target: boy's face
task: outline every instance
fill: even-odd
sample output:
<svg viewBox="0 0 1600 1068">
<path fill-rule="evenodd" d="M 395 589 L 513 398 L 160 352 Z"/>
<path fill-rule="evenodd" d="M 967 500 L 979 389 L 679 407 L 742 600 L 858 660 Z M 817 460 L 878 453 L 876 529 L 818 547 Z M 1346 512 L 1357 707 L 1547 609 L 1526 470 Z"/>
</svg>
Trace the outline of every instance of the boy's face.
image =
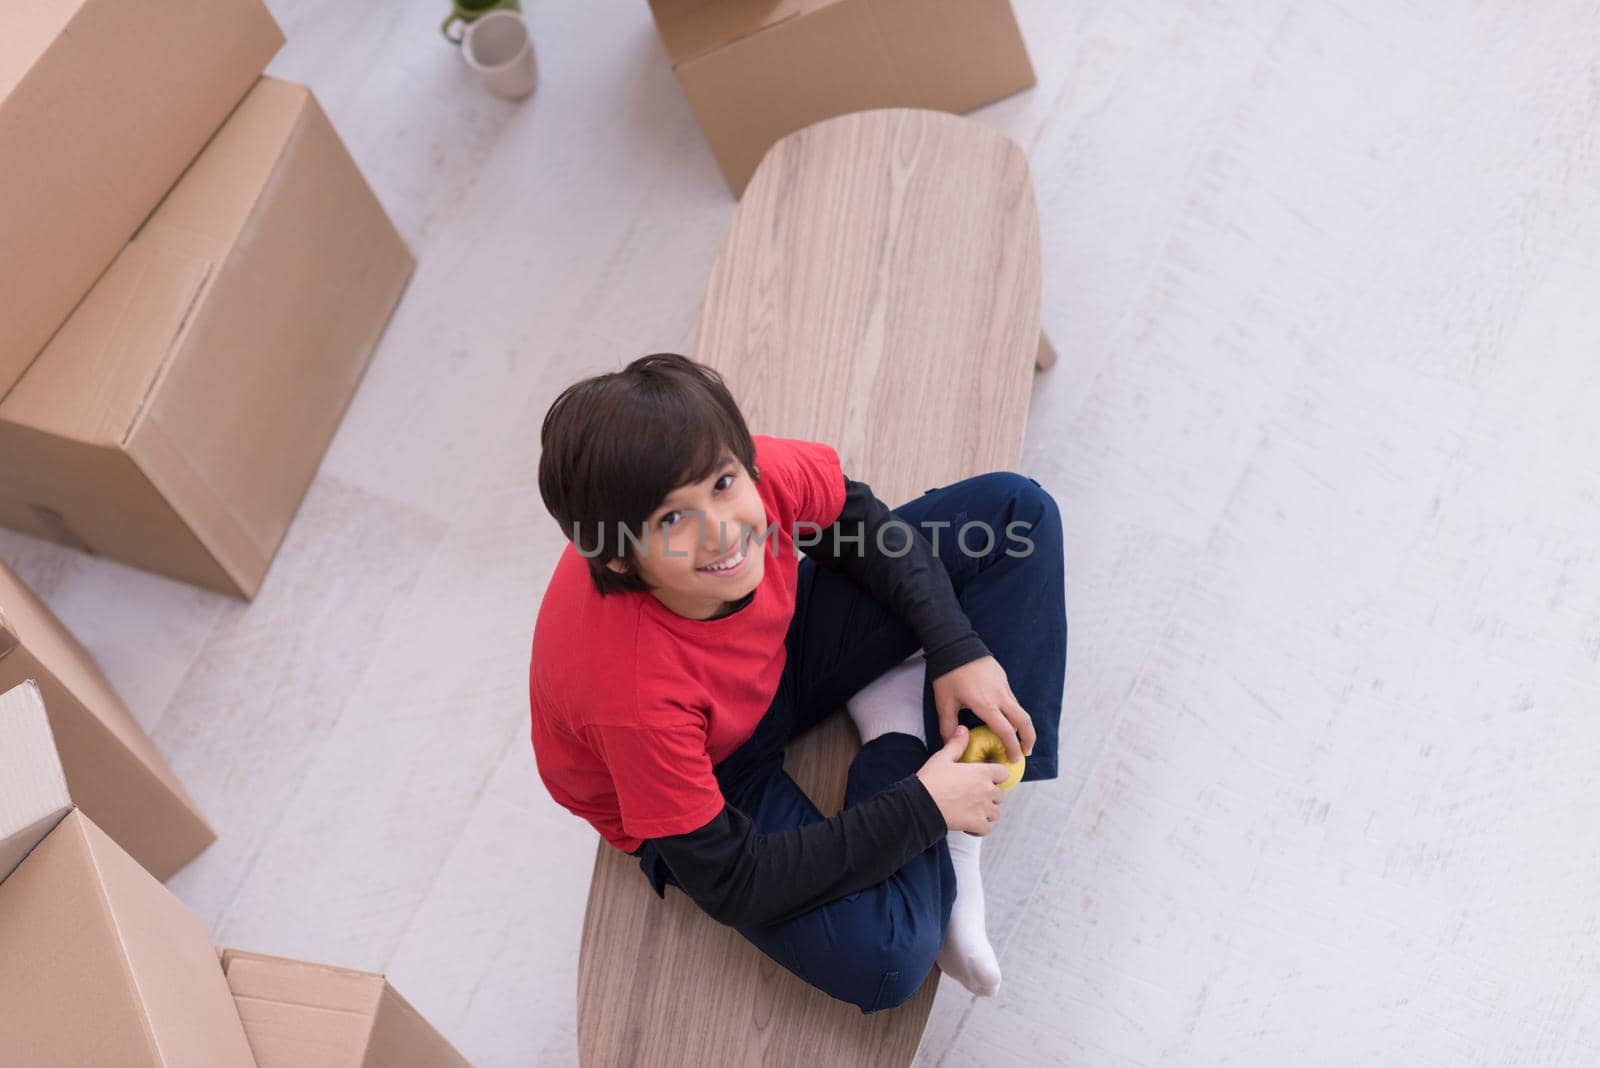
<svg viewBox="0 0 1600 1068">
<path fill-rule="evenodd" d="M 746 468 L 730 454 L 725 454 L 709 478 L 674 489 L 649 517 L 645 525 L 644 548 L 632 551 L 631 564 L 653 588 L 652 593 L 674 613 L 693 619 L 707 619 L 720 613 L 725 604 L 741 599 L 761 582 L 768 550 L 764 545 L 750 543 L 751 535 L 760 540 L 766 533 L 766 508 Z M 744 560 L 728 572 L 708 571 L 707 565 L 743 554 Z M 607 565 L 620 573 L 625 569 L 615 559 Z"/>
</svg>

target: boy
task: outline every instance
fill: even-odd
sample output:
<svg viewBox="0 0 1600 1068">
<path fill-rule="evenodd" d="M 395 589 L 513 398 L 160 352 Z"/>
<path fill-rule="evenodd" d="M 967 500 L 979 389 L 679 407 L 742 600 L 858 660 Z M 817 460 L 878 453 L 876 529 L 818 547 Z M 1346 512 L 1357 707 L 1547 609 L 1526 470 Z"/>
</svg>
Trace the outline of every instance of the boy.
<svg viewBox="0 0 1600 1068">
<path fill-rule="evenodd" d="M 1060 523 L 1054 500 L 1031 479 L 999 471 L 934 490 L 892 512 L 863 484 L 846 477 L 827 444 L 752 435 L 717 372 L 676 354 L 655 354 L 568 388 L 552 405 L 541 428 L 540 495 L 570 541 L 549 584 L 535 627 L 530 674 L 533 746 L 541 776 L 555 801 L 592 823 L 611 845 L 636 856 L 658 896 L 669 882 L 799 977 L 867 1013 L 899 1005 L 919 988 L 934 963 L 980 996 L 995 993 L 1001 977 L 985 929 L 977 848 L 1001 813 L 1004 766 L 956 762 L 968 740 L 960 715 L 997 730 L 1013 762 L 1028 753 L 1024 781 L 1053 778 L 1066 642 Z M 864 744 L 851 766 L 843 811 L 826 820 L 782 770 L 785 743 L 846 702 Z M 989 528 L 979 548 L 968 552 L 974 528 Z"/>
</svg>

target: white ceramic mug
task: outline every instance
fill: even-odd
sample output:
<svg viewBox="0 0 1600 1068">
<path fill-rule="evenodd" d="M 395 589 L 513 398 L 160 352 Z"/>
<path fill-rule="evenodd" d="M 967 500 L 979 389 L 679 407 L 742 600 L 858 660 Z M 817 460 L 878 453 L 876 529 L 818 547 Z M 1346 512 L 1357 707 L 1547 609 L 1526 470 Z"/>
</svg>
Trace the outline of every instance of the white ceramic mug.
<svg viewBox="0 0 1600 1068">
<path fill-rule="evenodd" d="M 515 99 L 527 96 L 534 90 L 537 80 L 537 69 L 529 31 L 522 16 L 510 10 L 493 10 L 477 18 L 467 26 L 461 48 L 464 59 L 490 90 L 504 97 Z"/>
</svg>

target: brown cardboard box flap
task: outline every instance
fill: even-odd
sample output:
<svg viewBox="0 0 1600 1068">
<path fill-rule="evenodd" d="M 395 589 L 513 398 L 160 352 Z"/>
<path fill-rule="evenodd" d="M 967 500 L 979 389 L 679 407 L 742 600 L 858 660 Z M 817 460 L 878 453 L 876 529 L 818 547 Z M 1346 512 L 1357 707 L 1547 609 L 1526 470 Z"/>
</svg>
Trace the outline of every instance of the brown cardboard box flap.
<svg viewBox="0 0 1600 1068">
<path fill-rule="evenodd" d="M 215 262 L 165 247 L 158 241 L 136 241 L 126 247 L 45 349 L 49 356 L 24 375 L 4 402 L 17 419 L 39 430 L 101 446 L 121 447 L 125 442 L 137 414 L 167 362 Z"/>
<path fill-rule="evenodd" d="M 847 0 L 765 0 L 756 4 L 744 0 L 650 0 L 650 6 L 665 50 L 673 66 L 787 21 Z"/>
<path fill-rule="evenodd" d="M 0 43 L 0 220 L 0 294 L 0 396 L 21 374 L 219 126 L 283 43 L 282 33 L 260 0 L 209 0 L 205 3 L 167 3 L 150 0 L 7 0 Z"/>
<path fill-rule="evenodd" d="M 5 879 L 73 807 L 39 690 L 31 679 L 0 694 L 0 828 L 0 883 Z"/>
<path fill-rule="evenodd" d="M 814 12 L 679 64 L 675 69 L 680 86 L 730 187 L 739 195 L 772 143 L 806 126 L 840 114 L 873 108 L 917 105 L 917 87 L 906 85 L 879 30 L 870 0 L 840 0 Z"/>
<path fill-rule="evenodd" d="M 72 800 L 158 878 L 166 879 L 216 837 L 190 796 L 93 659 L 64 625 L 10 569 L 0 562 L 0 630 L 15 646 L 0 662 L 0 688 L 9 688 L 26 679 L 37 680 Z"/>
<path fill-rule="evenodd" d="M 651 0 L 657 26 L 677 78 L 729 186 L 739 196 L 771 144 L 813 123 L 843 114 L 880 108 L 913 107 L 964 113 L 1033 85 L 1036 79 L 1008 0 L 806 0 L 760 5 L 743 4 L 728 0 Z"/>
<path fill-rule="evenodd" d="M 1010 0 L 868 0 L 879 35 L 898 83 L 914 98 L 914 106 L 960 114 L 1033 86 L 1037 80 Z"/>
<path fill-rule="evenodd" d="M 223 968 L 259 1068 L 297 1068 L 313 1064 L 323 1068 L 469 1068 L 468 1063 L 380 974 L 226 949 L 222 956 Z"/>
<path fill-rule="evenodd" d="M 0 886 L 0 962 L 0 1064 L 114 1064 L 121 1068 L 200 1066 L 254 1068 L 247 1041 L 203 923 L 80 812 L 74 808 Z"/>
<path fill-rule="evenodd" d="M 169 789 L 182 794 L 183 787 L 91 656 L 42 601 L 4 563 L 0 561 L 0 612 L 4 613 L 8 629 L 41 667 L 34 675 L 45 675 L 91 709 L 117 741 L 147 763 Z"/>
</svg>

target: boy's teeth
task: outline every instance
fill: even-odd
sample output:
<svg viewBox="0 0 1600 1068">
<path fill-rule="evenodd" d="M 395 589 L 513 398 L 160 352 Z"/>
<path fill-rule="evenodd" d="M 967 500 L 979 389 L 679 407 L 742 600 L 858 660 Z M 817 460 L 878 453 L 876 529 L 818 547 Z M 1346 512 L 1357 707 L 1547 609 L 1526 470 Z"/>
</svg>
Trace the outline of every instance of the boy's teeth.
<svg viewBox="0 0 1600 1068">
<path fill-rule="evenodd" d="M 742 550 L 732 558 L 719 565 L 702 568 L 702 570 L 715 571 L 726 570 L 741 563 L 744 550 Z"/>
</svg>

